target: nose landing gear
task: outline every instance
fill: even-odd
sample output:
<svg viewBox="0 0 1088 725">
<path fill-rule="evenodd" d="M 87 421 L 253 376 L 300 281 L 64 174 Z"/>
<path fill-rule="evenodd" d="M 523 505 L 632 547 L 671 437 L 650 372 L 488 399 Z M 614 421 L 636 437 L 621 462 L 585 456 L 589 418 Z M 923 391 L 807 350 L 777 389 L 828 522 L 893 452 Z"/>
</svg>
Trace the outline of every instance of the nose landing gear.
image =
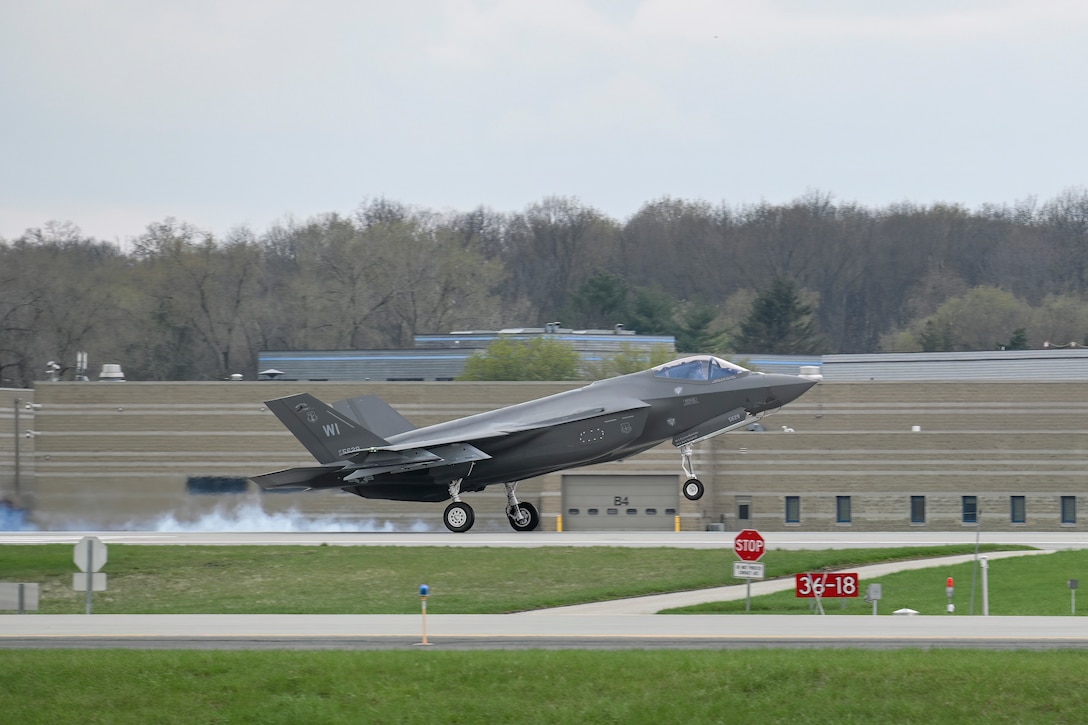
<svg viewBox="0 0 1088 725">
<path fill-rule="evenodd" d="M 685 498 L 692 501 L 698 500 L 703 496 L 705 489 L 703 483 L 697 478 L 692 465 L 692 459 L 693 447 L 690 443 L 680 447 L 682 459 L 681 463 L 683 471 L 688 477 L 682 487 L 682 492 Z"/>
</svg>

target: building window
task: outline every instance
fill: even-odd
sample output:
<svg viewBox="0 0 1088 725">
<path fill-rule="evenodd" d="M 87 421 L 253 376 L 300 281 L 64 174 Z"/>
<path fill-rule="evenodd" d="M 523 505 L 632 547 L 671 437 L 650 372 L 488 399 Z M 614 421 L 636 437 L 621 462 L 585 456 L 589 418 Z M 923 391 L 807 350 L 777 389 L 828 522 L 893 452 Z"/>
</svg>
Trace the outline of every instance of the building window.
<svg viewBox="0 0 1088 725">
<path fill-rule="evenodd" d="M 737 511 L 737 516 L 739 520 L 744 521 L 748 521 L 750 518 L 750 504 L 738 504 Z"/>
<path fill-rule="evenodd" d="M 925 496 L 911 496 L 910 503 L 910 519 L 912 524 L 924 524 L 926 520 L 925 501 Z"/>
<path fill-rule="evenodd" d="M 1026 505 L 1025 496 L 1010 496 L 1010 509 L 1011 523 L 1016 524 L 1022 524 L 1026 522 Z"/>
<path fill-rule="evenodd" d="M 787 496 L 785 499 L 785 523 L 800 523 L 800 496 Z"/>
<path fill-rule="evenodd" d="M 962 496 L 962 522 L 965 524 L 974 524 L 978 522 L 978 511 L 977 496 Z"/>
<path fill-rule="evenodd" d="M 851 523 L 851 496 L 836 496 L 836 519 L 837 523 Z"/>
<path fill-rule="evenodd" d="M 1061 496 L 1061 524 L 1076 524 L 1076 496 Z"/>
</svg>

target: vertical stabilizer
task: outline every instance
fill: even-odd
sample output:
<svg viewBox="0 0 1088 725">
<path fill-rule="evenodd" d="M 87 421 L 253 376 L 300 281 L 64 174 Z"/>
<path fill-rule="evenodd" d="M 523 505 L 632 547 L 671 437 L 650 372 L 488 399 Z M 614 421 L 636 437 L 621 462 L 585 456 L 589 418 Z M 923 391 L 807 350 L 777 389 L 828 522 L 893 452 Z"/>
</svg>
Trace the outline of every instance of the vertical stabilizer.
<svg viewBox="0 0 1088 725">
<path fill-rule="evenodd" d="M 388 442 L 353 420 L 309 394 L 299 394 L 265 402 L 276 416 L 321 464 L 344 460 L 355 453 L 366 449 L 387 446 Z"/>
<path fill-rule="evenodd" d="M 352 419 L 371 431 L 381 436 L 388 437 L 416 429 L 416 426 L 402 416 L 386 402 L 376 395 L 371 394 L 338 401 L 332 404 L 334 409 Z"/>
</svg>

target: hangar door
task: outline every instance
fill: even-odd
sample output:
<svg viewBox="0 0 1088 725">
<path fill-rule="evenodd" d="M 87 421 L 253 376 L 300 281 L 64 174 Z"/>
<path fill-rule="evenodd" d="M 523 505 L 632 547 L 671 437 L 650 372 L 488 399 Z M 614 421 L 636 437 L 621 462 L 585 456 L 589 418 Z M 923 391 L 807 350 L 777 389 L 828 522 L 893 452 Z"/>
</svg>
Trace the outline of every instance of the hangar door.
<svg viewBox="0 0 1088 725">
<path fill-rule="evenodd" d="M 562 522 L 564 531 L 627 530 L 673 530 L 678 509 L 679 497 L 678 477 L 674 475 L 564 475 L 562 487 Z"/>
</svg>

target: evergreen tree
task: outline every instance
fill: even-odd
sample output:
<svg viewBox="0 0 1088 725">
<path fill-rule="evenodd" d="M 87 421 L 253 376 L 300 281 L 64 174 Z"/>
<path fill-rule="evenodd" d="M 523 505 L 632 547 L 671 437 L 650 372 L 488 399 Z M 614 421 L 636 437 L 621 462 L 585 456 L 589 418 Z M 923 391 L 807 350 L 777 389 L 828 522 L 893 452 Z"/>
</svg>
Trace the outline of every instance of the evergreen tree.
<svg viewBox="0 0 1088 725">
<path fill-rule="evenodd" d="M 816 327 L 811 307 L 802 303 L 792 282 L 777 278 L 770 287 L 760 292 L 753 304 L 752 311 L 742 323 L 734 344 L 739 351 L 769 354 L 812 354 L 820 352 L 824 347 Z"/>
<path fill-rule="evenodd" d="M 924 352 L 943 352 L 954 351 L 954 342 L 951 324 L 946 321 L 939 322 L 932 318 L 927 320 L 918 336 L 918 341 Z"/>
<path fill-rule="evenodd" d="M 634 291 L 634 298 L 631 313 L 631 323 L 627 326 L 640 334 L 647 335 L 676 335 L 677 327 L 674 317 L 676 301 L 665 292 L 657 288 L 640 288 Z"/>
<path fill-rule="evenodd" d="M 621 278 L 608 272 L 598 272 L 585 281 L 573 295 L 563 315 L 564 320 L 575 326 L 610 328 L 616 324 L 630 325 L 629 314 L 629 289 L 627 283 Z"/>
<path fill-rule="evenodd" d="M 1006 350 L 1025 350 L 1029 349 L 1029 345 L 1025 328 L 1021 327 L 1014 330 L 1010 340 L 1006 343 L 999 346 Z"/>
<path fill-rule="evenodd" d="M 717 311 L 711 306 L 695 304 L 686 307 L 676 333 L 676 347 L 678 351 L 690 353 L 704 353 L 711 352 L 716 340 L 721 334 L 722 330 L 713 330 L 709 327 L 717 317 Z"/>
</svg>

